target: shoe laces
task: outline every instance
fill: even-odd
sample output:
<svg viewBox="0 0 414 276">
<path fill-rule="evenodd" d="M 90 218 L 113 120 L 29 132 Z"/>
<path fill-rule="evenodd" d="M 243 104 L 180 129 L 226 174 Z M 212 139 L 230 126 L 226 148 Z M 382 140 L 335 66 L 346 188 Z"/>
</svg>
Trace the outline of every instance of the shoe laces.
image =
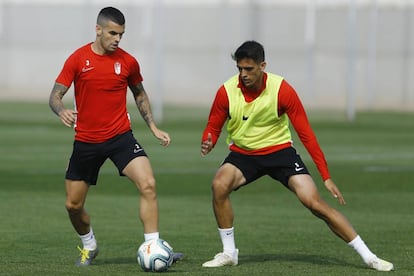
<svg viewBox="0 0 414 276">
<path fill-rule="evenodd" d="M 80 257 L 81 257 L 80 261 L 81 263 L 85 263 L 89 258 L 89 250 L 83 249 L 78 246 L 79 247 L 77 247 L 80 252 Z"/>
</svg>

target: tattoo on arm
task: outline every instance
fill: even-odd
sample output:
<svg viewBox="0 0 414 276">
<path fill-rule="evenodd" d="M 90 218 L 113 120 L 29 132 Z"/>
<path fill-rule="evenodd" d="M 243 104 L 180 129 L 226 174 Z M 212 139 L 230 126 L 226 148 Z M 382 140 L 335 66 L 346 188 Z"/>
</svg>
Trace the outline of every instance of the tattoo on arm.
<svg viewBox="0 0 414 276">
<path fill-rule="evenodd" d="M 68 87 L 58 83 L 55 83 L 55 84 L 51 92 L 49 99 L 49 105 L 52 110 L 55 114 L 59 116 L 59 114 L 64 108 L 63 102 L 62 99 L 65 94 L 68 90 Z"/>
<path fill-rule="evenodd" d="M 130 88 L 133 94 L 135 101 L 137 107 L 141 115 L 148 126 L 151 126 L 154 122 L 153 118 L 150 104 L 149 99 L 145 90 L 141 82 L 135 86 L 130 86 Z"/>
</svg>

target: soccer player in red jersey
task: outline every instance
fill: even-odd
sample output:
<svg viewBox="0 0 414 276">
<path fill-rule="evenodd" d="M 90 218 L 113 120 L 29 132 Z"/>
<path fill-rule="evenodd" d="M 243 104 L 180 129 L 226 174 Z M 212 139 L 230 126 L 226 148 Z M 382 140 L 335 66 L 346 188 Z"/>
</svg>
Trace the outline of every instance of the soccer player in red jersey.
<svg viewBox="0 0 414 276">
<path fill-rule="evenodd" d="M 296 92 L 283 77 L 265 71 L 266 64 L 264 50 L 261 44 L 254 41 L 247 41 L 238 48 L 233 57 L 236 62 L 239 73 L 228 80 L 219 88 L 209 114 L 208 122 L 202 136 L 201 155 L 205 156 L 213 149 L 220 135 L 223 125 L 227 121 L 228 140 L 230 152 L 218 170 L 212 182 L 213 208 L 224 251 L 215 255 L 213 259 L 204 263 L 202 267 L 216 267 L 238 264 L 238 250 L 235 244 L 233 221 L 234 217 L 230 197 L 231 193 L 261 177 L 267 175 L 280 182 L 297 196 L 301 203 L 317 217 L 323 220 L 334 233 L 356 250 L 368 267 L 381 271 L 393 271 L 393 264 L 379 258 L 373 254 L 343 215 L 325 202 L 320 196 L 316 186 L 301 158 L 293 147 L 289 127 L 290 122 L 315 163 L 327 189 L 341 204 L 345 204 L 345 200 L 330 176 L 326 160 L 308 120 L 303 106 Z"/>
<path fill-rule="evenodd" d="M 107 7 L 101 10 L 97 18 L 95 41 L 78 48 L 66 61 L 62 70 L 58 76 L 50 95 L 49 104 L 54 113 L 58 115 L 63 124 L 69 127 L 74 127 L 75 133 L 73 150 L 66 173 L 65 181 L 66 191 L 66 206 L 72 225 L 80 237 L 84 247 L 78 249 L 81 253 L 76 265 L 83 266 L 89 265 L 98 253 L 98 246 L 91 226 L 90 217 L 84 207 L 89 187 L 96 184 L 100 168 L 108 157 L 119 170 L 119 174 L 126 176 L 135 184 L 140 193 L 140 218 L 143 224 L 145 240 L 159 238 L 158 221 L 158 207 L 156 191 L 156 184 L 150 162 L 144 150 L 134 137 L 131 128 L 129 115 L 127 111 L 127 87 L 131 90 L 137 107 L 153 135 L 159 140 L 161 145 L 168 146 L 171 140 L 169 134 L 159 129 L 154 121 L 148 97 L 142 83 L 143 79 L 140 72 L 139 64 L 135 58 L 118 46 L 125 30 L 125 17 L 117 8 Z M 65 107 L 62 100 L 72 83 L 74 84 L 75 109 L 71 110 Z"/>
</svg>

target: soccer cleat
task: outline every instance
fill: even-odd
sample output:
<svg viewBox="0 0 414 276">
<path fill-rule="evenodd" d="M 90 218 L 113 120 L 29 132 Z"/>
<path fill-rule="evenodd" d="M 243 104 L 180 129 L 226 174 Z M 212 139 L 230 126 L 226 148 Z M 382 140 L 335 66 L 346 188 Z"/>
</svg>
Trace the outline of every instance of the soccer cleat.
<svg viewBox="0 0 414 276">
<path fill-rule="evenodd" d="M 236 251 L 233 255 L 233 257 L 223 252 L 216 254 L 214 258 L 211 260 L 204 263 L 203 264 L 202 266 L 205 267 L 213 267 L 232 266 L 236 266 L 238 263 L 238 254 L 239 250 L 237 248 Z"/>
<path fill-rule="evenodd" d="M 94 250 L 81 249 L 79 246 L 77 247 L 80 252 L 80 255 L 78 260 L 76 263 L 77 266 L 89 266 L 91 263 L 96 257 L 98 255 L 99 249 L 97 248 Z"/>
<path fill-rule="evenodd" d="M 387 261 L 383 260 L 379 258 L 377 258 L 375 259 L 369 263 L 368 264 L 369 267 L 374 269 L 378 271 L 389 271 L 394 270 L 394 268 L 393 264 Z"/>
<path fill-rule="evenodd" d="M 184 254 L 179 252 L 174 252 L 173 255 L 173 263 L 175 263 L 182 260 L 184 258 Z"/>
</svg>

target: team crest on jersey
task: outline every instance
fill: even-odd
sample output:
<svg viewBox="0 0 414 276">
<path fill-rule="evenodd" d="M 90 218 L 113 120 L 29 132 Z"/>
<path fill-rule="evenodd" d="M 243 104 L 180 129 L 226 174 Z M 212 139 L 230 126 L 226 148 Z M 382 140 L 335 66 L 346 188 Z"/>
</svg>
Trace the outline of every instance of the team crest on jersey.
<svg viewBox="0 0 414 276">
<path fill-rule="evenodd" d="M 117 62 L 115 62 L 114 65 L 114 70 L 117 75 L 119 75 L 121 72 L 121 63 Z"/>
</svg>

